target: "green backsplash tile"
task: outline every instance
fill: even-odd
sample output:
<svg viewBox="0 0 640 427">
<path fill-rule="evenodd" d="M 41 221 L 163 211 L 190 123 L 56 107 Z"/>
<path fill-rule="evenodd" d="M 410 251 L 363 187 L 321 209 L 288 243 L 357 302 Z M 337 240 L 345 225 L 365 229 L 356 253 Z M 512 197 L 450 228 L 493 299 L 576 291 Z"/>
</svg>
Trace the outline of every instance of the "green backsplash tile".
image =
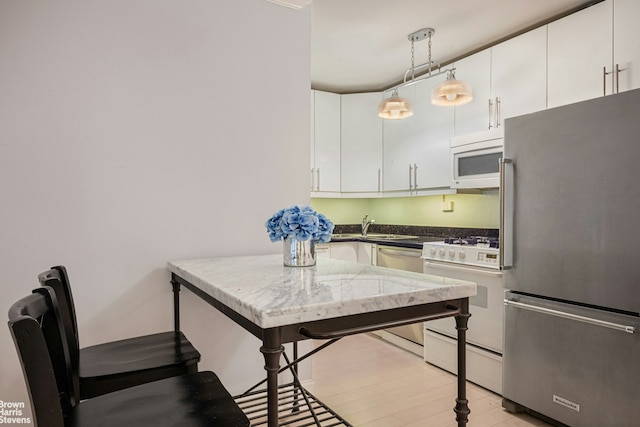
<svg viewBox="0 0 640 427">
<path fill-rule="evenodd" d="M 315 210 L 324 214 L 336 224 L 359 224 L 366 213 L 379 224 L 410 225 L 446 227 L 499 228 L 499 197 L 498 190 L 477 194 L 466 194 L 446 195 L 444 200 L 453 202 L 453 212 L 441 212 L 442 196 L 431 196 L 365 199 L 361 198 L 354 199 L 312 198 L 311 205 Z"/>
</svg>

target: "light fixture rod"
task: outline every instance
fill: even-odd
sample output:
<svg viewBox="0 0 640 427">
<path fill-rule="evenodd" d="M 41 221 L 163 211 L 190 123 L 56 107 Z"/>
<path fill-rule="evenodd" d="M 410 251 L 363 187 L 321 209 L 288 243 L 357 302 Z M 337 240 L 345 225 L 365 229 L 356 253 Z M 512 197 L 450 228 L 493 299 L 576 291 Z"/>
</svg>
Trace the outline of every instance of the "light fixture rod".
<svg viewBox="0 0 640 427">
<path fill-rule="evenodd" d="M 409 41 L 414 42 L 423 40 L 431 36 L 436 32 L 433 28 L 423 28 L 408 35 L 407 37 Z"/>
<path fill-rule="evenodd" d="M 433 61 L 430 62 L 432 63 L 426 63 L 418 65 L 413 68 L 414 69 L 410 68 L 405 71 L 403 83 L 407 83 L 407 77 L 409 73 L 418 69 L 423 68 L 429 66 L 429 71 L 433 70 L 435 68 L 440 69 L 440 64 Z"/>
<path fill-rule="evenodd" d="M 410 86 L 421 81 L 426 80 L 430 78 L 435 77 L 448 72 L 455 71 L 455 67 L 451 68 L 444 69 L 438 68 L 438 71 L 422 77 L 416 78 L 416 79 L 404 82 L 397 85 L 384 90 L 383 92 L 396 91 L 400 88 Z M 421 65 L 426 65 L 425 63 Z"/>
</svg>

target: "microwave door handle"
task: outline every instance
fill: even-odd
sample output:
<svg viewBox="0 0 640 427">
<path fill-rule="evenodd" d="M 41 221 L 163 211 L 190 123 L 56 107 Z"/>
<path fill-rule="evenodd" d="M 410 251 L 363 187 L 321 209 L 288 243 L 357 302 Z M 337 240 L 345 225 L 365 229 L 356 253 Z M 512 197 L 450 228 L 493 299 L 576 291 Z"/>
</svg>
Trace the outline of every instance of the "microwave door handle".
<svg viewBox="0 0 640 427">
<path fill-rule="evenodd" d="M 514 169 L 512 159 L 500 158 L 499 163 L 499 207 L 500 211 L 499 228 L 499 249 L 500 269 L 505 270 L 509 269 L 513 266 L 512 253 L 513 223 L 513 209 L 514 197 L 513 184 L 514 180 L 513 173 Z M 507 182 L 506 175 L 507 166 L 511 173 L 511 177 Z"/>
</svg>

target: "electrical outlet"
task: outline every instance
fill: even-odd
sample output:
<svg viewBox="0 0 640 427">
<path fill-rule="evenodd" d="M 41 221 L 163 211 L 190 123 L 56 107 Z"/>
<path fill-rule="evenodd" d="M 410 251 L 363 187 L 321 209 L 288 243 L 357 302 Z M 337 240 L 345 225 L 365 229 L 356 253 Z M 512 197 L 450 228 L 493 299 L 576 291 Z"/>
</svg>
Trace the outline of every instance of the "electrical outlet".
<svg viewBox="0 0 640 427">
<path fill-rule="evenodd" d="M 453 210 L 453 201 L 442 201 L 442 205 L 441 205 L 443 213 L 444 212 L 452 212 Z"/>
</svg>

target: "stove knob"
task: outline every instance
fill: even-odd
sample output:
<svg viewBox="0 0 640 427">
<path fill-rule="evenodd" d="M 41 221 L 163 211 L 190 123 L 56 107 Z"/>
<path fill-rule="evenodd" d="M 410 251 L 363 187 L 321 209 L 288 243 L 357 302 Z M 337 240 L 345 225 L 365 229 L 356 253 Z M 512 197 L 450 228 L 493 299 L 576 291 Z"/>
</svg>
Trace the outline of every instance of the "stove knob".
<svg viewBox="0 0 640 427">
<path fill-rule="evenodd" d="M 449 258 L 454 259 L 455 257 L 455 250 L 451 249 L 448 252 L 448 254 Z"/>
<path fill-rule="evenodd" d="M 459 259 L 464 260 L 466 256 L 465 252 L 463 251 L 459 251 L 458 254 Z"/>
<path fill-rule="evenodd" d="M 445 250 L 444 248 L 440 248 L 438 251 L 439 256 L 444 257 L 445 255 Z"/>
<path fill-rule="evenodd" d="M 435 256 L 437 251 L 436 252 L 436 248 L 432 247 L 429 250 L 429 252 L 430 256 L 434 257 Z"/>
</svg>

